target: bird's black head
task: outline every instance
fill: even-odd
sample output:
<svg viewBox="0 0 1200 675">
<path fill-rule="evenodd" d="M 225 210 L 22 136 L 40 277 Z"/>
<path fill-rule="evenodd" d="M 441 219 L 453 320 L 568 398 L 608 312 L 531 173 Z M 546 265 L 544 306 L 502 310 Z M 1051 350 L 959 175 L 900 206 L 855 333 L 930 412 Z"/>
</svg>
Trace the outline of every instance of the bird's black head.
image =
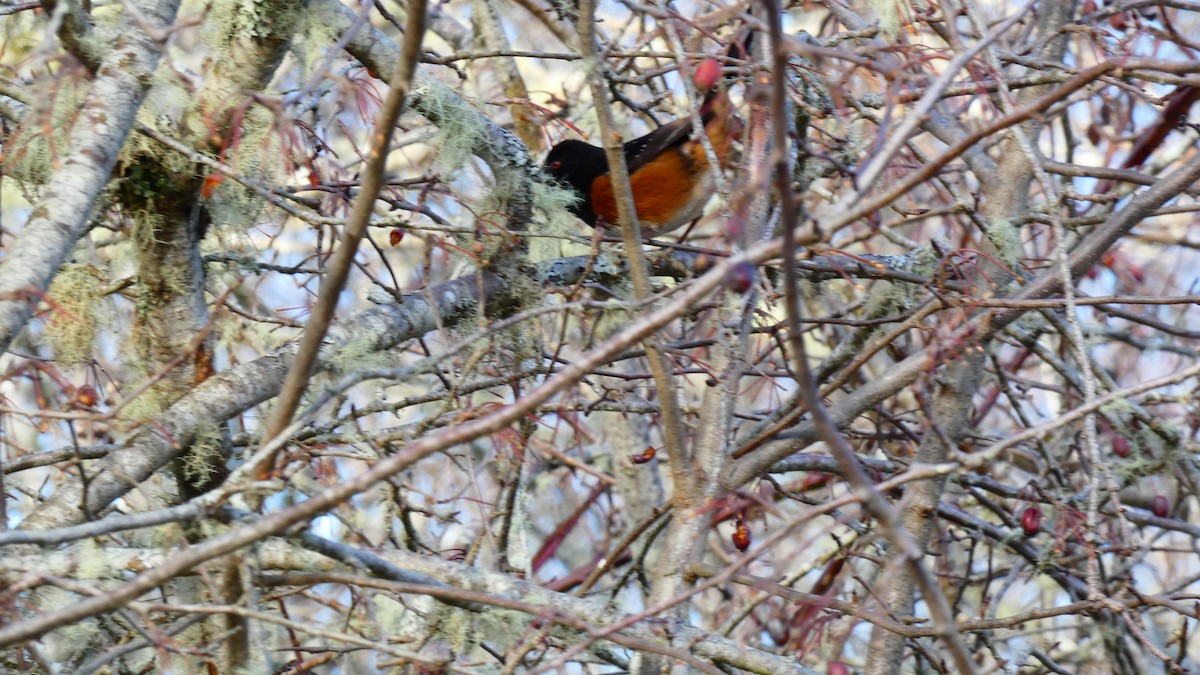
<svg viewBox="0 0 1200 675">
<path fill-rule="evenodd" d="M 563 185 L 573 189 L 580 199 L 570 209 L 572 213 L 589 225 L 595 225 L 596 216 L 592 208 L 589 198 L 593 181 L 598 177 L 609 172 L 604 149 L 573 139 L 560 142 L 551 149 L 543 165 L 542 170 Z"/>
</svg>

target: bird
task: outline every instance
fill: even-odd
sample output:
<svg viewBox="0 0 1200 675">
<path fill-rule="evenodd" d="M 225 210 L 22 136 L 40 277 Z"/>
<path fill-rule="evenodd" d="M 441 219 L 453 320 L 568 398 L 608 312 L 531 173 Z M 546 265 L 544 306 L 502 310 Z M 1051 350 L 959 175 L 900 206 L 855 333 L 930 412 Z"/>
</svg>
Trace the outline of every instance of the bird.
<svg viewBox="0 0 1200 675">
<path fill-rule="evenodd" d="M 705 205 L 716 191 L 716 181 L 705 149 L 696 134 L 691 115 L 677 119 L 622 145 L 639 221 L 646 238 L 667 233 L 701 216 Z M 617 224 L 618 217 L 612 182 L 604 149 L 576 139 L 567 139 L 552 147 L 543 164 L 542 171 L 575 192 L 579 199 L 568 209 L 592 228 Z M 699 89 L 708 89 L 698 112 L 721 168 L 725 167 L 731 155 L 734 136 L 738 133 L 734 112 L 725 87 L 717 85 L 721 68 L 714 58 L 698 65 L 694 79 Z"/>
</svg>

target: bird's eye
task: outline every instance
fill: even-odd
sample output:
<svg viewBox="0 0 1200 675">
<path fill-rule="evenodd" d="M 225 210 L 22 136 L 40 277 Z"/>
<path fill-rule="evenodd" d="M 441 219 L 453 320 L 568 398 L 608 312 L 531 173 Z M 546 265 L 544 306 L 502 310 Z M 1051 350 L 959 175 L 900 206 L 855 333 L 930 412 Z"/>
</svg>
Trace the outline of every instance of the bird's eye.
<svg viewBox="0 0 1200 675">
<path fill-rule="evenodd" d="M 558 160 L 555 160 L 549 163 L 548 167 L 550 171 L 559 171 L 562 167 L 562 162 Z"/>
</svg>

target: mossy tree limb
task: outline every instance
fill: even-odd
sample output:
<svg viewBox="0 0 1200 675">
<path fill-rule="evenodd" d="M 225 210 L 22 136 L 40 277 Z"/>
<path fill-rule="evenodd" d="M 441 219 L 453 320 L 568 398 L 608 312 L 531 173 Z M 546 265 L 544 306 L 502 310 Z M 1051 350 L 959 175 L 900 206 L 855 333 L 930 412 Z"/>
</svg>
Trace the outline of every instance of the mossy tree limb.
<svg viewBox="0 0 1200 675">
<path fill-rule="evenodd" d="M 36 304 L 72 248 L 86 230 L 94 205 L 107 184 L 118 155 L 150 86 L 160 55 L 160 44 L 130 21 L 118 37 L 113 48 L 102 62 L 70 135 L 70 153 L 49 179 L 41 201 L 20 233 L 7 249 L 5 259 L 0 262 L 0 351 L 6 350 L 31 315 Z M 177 0 L 164 0 L 160 2 L 135 2 L 138 9 L 157 24 L 166 25 L 173 21 L 179 4 Z"/>
</svg>

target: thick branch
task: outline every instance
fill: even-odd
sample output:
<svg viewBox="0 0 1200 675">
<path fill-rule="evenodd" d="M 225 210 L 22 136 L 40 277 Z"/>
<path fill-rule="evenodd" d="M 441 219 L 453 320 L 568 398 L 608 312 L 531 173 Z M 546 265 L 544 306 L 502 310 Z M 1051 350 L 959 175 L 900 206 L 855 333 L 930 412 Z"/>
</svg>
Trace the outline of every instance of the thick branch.
<svg viewBox="0 0 1200 675">
<path fill-rule="evenodd" d="M 0 351 L 6 351 L 31 314 L 71 249 L 86 230 L 94 203 L 106 185 L 115 162 L 149 88 L 160 56 L 160 45 L 130 20 L 122 22 L 123 31 L 114 41 L 115 46 L 102 62 L 69 137 L 70 152 L 48 181 L 42 199 L 0 262 Z M 162 26 L 172 23 L 179 5 L 179 0 L 165 0 L 161 3 L 144 2 L 141 11 Z"/>
</svg>

